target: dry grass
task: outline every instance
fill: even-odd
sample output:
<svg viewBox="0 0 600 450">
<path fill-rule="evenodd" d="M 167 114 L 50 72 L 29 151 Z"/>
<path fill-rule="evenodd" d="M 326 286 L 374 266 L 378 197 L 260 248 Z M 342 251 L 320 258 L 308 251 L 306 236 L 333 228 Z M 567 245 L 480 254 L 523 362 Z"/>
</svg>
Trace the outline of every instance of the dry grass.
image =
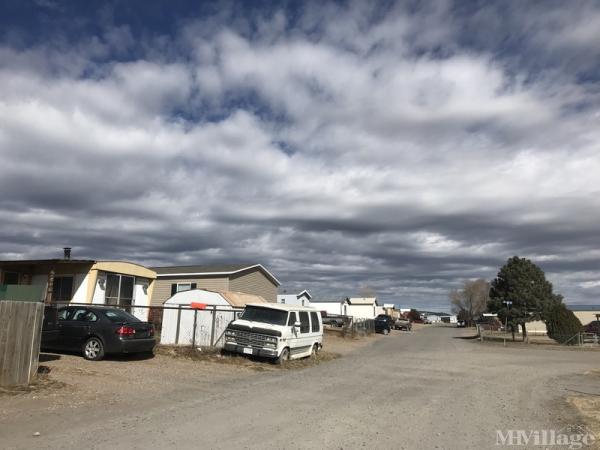
<svg viewBox="0 0 600 450">
<path fill-rule="evenodd" d="M 270 361 L 266 359 L 233 354 L 224 354 L 218 349 L 195 349 L 191 347 L 171 346 L 159 346 L 154 349 L 155 354 L 173 357 L 218 364 L 223 364 L 236 366 L 262 372 L 283 370 L 298 369 L 309 367 L 338 358 L 340 355 L 334 352 L 322 351 L 318 353 L 316 357 L 306 358 L 289 361 L 281 365 L 274 364 Z"/>
<path fill-rule="evenodd" d="M 600 396 L 576 395 L 578 396 L 572 396 L 567 399 L 568 403 L 572 405 L 579 413 L 583 418 L 588 426 L 595 436 L 600 436 Z"/>
<path fill-rule="evenodd" d="M 574 395 L 567 398 L 567 402 L 576 409 L 585 421 L 587 426 L 591 429 L 595 436 L 600 439 L 600 395 L 579 393 L 578 395 Z M 585 373 L 584 375 L 591 378 L 596 383 L 600 383 L 600 370 L 592 370 Z"/>
<path fill-rule="evenodd" d="M 7 387 L 0 387 L 0 397 L 7 396 L 12 396 L 31 393 L 60 389 L 66 386 L 66 383 L 54 380 L 50 377 L 49 372 L 42 369 L 35 379 L 31 384 Z M 46 366 L 40 366 L 40 368 L 44 368 Z"/>
</svg>

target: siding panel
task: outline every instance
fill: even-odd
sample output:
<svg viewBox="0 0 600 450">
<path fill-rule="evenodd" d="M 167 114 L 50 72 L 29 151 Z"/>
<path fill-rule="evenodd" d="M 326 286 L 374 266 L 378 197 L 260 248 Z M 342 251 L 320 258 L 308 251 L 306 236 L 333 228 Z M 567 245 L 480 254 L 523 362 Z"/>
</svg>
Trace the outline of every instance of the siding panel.
<svg viewBox="0 0 600 450">
<path fill-rule="evenodd" d="M 206 277 L 200 278 L 172 277 L 164 278 L 156 278 L 152 295 L 151 306 L 162 306 L 166 300 L 171 297 L 171 284 L 176 283 L 196 283 L 196 288 L 200 289 L 221 290 L 230 290 L 229 281 L 228 277 Z"/>
<path fill-rule="evenodd" d="M 258 269 L 255 269 L 251 271 L 240 275 L 232 276 L 229 285 L 230 290 L 235 291 L 242 292 L 250 294 L 259 295 L 269 302 L 276 303 L 277 299 L 278 287 L 274 284 Z"/>
</svg>

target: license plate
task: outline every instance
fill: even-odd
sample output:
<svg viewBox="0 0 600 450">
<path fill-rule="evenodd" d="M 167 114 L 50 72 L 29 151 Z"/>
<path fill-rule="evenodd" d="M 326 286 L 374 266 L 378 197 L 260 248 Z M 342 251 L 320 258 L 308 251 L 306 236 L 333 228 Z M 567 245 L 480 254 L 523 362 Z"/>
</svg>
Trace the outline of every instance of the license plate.
<svg viewBox="0 0 600 450">
<path fill-rule="evenodd" d="M 244 348 L 243 351 L 244 355 L 245 354 L 253 355 L 251 354 L 253 353 L 251 348 Z"/>
</svg>

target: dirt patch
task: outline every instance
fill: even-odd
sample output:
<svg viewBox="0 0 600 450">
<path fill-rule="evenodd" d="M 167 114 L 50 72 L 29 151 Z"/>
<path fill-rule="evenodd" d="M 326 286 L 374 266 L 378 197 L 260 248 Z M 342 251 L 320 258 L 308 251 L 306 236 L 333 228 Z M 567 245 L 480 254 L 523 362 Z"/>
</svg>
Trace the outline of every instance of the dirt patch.
<svg viewBox="0 0 600 450">
<path fill-rule="evenodd" d="M 325 330 L 323 338 L 323 348 L 327 351 L 343 355 L 350 353 L 360 348 L 370 345 L 384 336 L 381 334 L 377 334 L 358 336 L 354 337 L 348 336 L 344 336 L 336 330 Z M 393 333 L 403 333 L 394 331 Z"/>
<path fill-rule="evenodd" d="M 220 349 L 195 349 L 191 347 L 174 347 L 160 346 L 155 349 L 155 353 L 158 354 L 171 357 L 216 364 L 235 366 L 260 372 L 297 369 L 305 368 L 338 358 L 340 354 L 329 351 L 321 351 L 314 357 L 292 360 L 280 365 L 275 364 L 270 361 L 264 359 L 247 357 L 242 355 L 230 354 L 223 354 Z"/>
<path fill-rule="evenodd" d="M 47 373 L 40 373 L 30 385 L 6 387 L 0 387 L 0 397 L 7 396 L 12 396 L 25 394 L 55 391 L 64 388 L 68 384 L 54 379 Z"/>
<path fill-rule="evenodd" d="M 593 432 L 596 437 L 600 438 L 600 396 L 577 395 L 568 397 L 567 402 L 576 409 L 579 414 L 584 420 L 588 428 Z"/>
<path fill-rule="evenodd" d="M 591 392 L 584 392 L 580 391 L 568 397 L 567 401 L 579 414 L 583 419 L 588 427 L 600 441 L 600 392 L 596 389 Z M 584 377 L 588 380 L 589 386 L 584 386 L 583 390 L 592 387 L 596 387 L 600 382 L 600 370 L 591 370 L 584 373 Z"/>
</svg>

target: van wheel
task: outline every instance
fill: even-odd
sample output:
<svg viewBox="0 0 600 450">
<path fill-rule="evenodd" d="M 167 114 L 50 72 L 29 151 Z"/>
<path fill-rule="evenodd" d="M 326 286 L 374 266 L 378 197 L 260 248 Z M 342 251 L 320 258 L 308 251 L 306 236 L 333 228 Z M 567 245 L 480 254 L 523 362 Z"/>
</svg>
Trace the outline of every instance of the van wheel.
<svg viewBox="0 0 600 450">
<path fill-rule="evenodd" d="M 102 342 L 98 337 L 92 337 L 87 340 L 83 346 L 83 357 L 88 360 L 97 361 L 101 360 L 104 356 L 104 347 Z"/>
<path fill-rule="evenodd" d="M 280 355 L 276 360 L 276 363 L 280 365 L 285 363 L 285 362 L 289 361 L 290 357 L 290 351 L 287 347 L 283 349 Z"/>
<path fill-rule="evenodd" d="M 311 355 L 312 358 L 316 357 L 319 351 L 319 344 L 315 343 L 312 348 Z"/>
</svg>

